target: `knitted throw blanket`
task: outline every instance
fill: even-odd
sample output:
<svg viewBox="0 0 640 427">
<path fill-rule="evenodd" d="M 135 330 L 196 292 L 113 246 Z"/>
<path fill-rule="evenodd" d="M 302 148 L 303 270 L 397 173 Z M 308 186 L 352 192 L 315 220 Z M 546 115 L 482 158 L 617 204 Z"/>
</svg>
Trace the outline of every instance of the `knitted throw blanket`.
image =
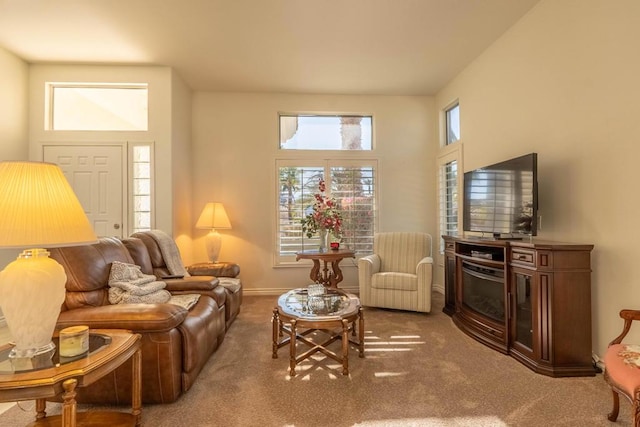
<svg viewBox="0 0 640 427">
<path fill-rule="evenodd" d="M 150 230 L 149 233 L 153 239 L 157 242 L 164 260 L 170 273 L 173 275 L 181 275 L 185 277 L 190 277 L 184 266 L 177 246 L 173 239 L 168 234 L 161 230 Z"/>
<path fill-rule="evenodd" d="M 110 304 L 133 303 L 168 303 L 178 305 L 188 309 L 192 307 L 199 299 L 199 294 L 192 294 L 172 296 L 169 292 L 165 290 L 166 284 L 161 281 L 157 281 L 155 275 L 147 275 L 141 272 L 141 266 L 114 261 L 111 267 L 109 281 L 109 289 L 108 296 Z"/>
</svg>

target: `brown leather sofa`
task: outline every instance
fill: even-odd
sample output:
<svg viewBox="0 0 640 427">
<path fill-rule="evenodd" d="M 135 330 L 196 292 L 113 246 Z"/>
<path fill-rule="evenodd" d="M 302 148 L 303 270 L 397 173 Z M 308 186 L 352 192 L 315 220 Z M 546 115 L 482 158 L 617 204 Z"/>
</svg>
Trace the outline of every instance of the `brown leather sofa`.
<svg viewBox="0 0 640 427">
<path fill-rule="evenodd" d="M 219 263 L 213 264 L 205 263 L 206 268 L 198 268 L 199 265 L 187 267 L 188 272 L 192 275 L 191 280 L 196 282 L 200 276 L 213 276 L 219 278 L 221 287 L 225 292 L 225 301 L 218 301 L 219 306 L 225 306 L 225 319 L 227 330 L 239 313 L 242 301 L 242 286 L 227 286 L 223 278 L 228 277 L 235 278 L 239 273 L 239 265 L 231 263 Z M 169 276 L 170 272 L 157 242 L 148 231 L 133 233 L 129 238 L 123 240 L 134 260 L 136 265 L 140 266 L 143 273 L 152 274 L 159 278 Z M 178 290 L 172 291 L 172 279 L 163 279 L 167 284 L 167 289 L 175 293 L 188 293 Z M 144 243 L 144 249 L 140 244 Z"/>
<path fill-rule="evenodd" d="M 50 249 L 51 256 L 63 266 L 67 274 L 66 296 L 57 324 L 58 329 L 76 325 L 87 325 L 91 328 L 112 329 L 127 329 L 142 335 L 142 399 L 144 403 L 168 403 L 174 401 L 191 387 L 205 363 L 222 342 L 226 331 L 225 318 L 226 291 L 220 286 L 217 278 L 209 276 L 196 276 L 166 281 L 168 290 L 173 293 L 201 293 L 197 303 L 188 311 L 180 306 L 169 304 L 110 304 L 108 298 L 108 280 L 112 261 L 136 263 L 125 245 L 120 239 L 107 237 L 92 245 L 57 248 Z M 130 405 L 131 393 L 131 365 L 129 361 L 91 386 L 78 390 L 78 402 Z M 143 256 L 141 252 L 136 252 L 136 258 Z M 138 245 L 137 250 L 142 251 L 142 247 Z"/>
</svg>

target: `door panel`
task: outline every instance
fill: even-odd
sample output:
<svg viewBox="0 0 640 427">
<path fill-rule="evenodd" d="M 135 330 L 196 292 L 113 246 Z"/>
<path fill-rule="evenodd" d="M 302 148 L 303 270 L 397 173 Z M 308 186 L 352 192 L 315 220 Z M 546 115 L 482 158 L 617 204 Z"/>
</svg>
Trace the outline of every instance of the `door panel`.
<svg viewBox="0 0 640 427">
<path fill-rule="evenodd" d="M 123 237 L 123 147 L 119 146 L 47 145 L 43 147 L 43 161 L 58 164 L 61 168 L 75 192 L 98 236 L 108 236 Z"/>
</svg>

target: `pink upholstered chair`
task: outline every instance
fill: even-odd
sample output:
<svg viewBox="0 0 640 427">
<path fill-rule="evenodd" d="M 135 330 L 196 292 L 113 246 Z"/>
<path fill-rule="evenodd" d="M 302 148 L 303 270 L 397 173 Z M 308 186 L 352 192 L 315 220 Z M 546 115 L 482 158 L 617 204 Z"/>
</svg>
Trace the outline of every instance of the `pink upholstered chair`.
<svg viewBox="0 0 640 427">
<path fill-rule="evenodd" d="M 604 356 L 604 361 L 605 367 L 604 378 L 611 388 L 613 396 L 613 408 L 607 419 L 611 421 L 616 421 L 619 413 L 619 395 L 621 394 L 631 402 L 632 408 L 633 426 L 640 427 L 640 345 L 623 344 L 622 341 L 630 330 L 633 321 L 640 320 L 640 311 L 636 310 L 622 310 L 619 315 L 624 321 L 624 326 L 621 334 L 611 342 Z"/>
</svg>

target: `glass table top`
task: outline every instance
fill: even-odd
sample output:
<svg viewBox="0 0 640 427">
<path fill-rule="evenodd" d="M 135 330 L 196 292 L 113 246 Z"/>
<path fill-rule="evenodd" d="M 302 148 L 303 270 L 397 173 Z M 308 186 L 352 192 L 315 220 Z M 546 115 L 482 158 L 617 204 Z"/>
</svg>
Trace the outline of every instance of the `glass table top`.
<svg viewBox="0 0 640 427">
<path fill-rule="evenodd" d="M 72 357 L 64 357 L 60 356 L 58 351 L 59 345 L 59 337 L 53 337 L 52 340 L 56 348 L 50 352 L 39 355 L 32 358 L 28 358 L 10 359 L 9 356 L 12 346 L 7 346 L 0 349 L 0 375 L 12 374 L 18 372 L 26 372 L 50 368 L 80 360 L 91 354 L 95 354 L 106 347 L 111 343 L 111 337 L 101 334 L 89 333 L 89 348 L 88 352 Z"/>
<path fill-rule="evenodd" d="M 300 318 L 321 320 L 338 318 L 357 313 L 360 304 L 359 300 L 356 296 L 337 289 L 325 288 L 322 293 L 313 292 L 309 292 L 310 288 L 298 288 L 290 291 L 284 294 L 279 298 L 278 303 L 279 309 L 286 314 Z"/>
</svg>

